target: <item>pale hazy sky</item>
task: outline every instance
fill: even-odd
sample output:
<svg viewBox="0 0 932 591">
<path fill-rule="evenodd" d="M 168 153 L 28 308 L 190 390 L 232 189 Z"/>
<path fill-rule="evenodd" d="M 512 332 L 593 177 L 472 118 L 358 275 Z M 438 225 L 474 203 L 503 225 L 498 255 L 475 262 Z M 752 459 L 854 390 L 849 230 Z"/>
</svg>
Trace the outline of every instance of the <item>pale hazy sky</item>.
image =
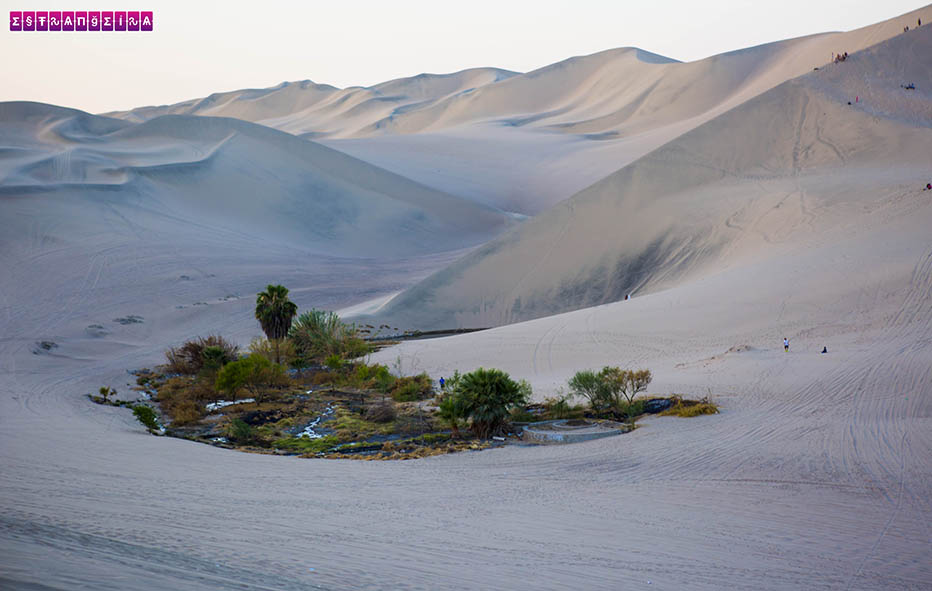
<svg viewBox="0 0 932 591">
<path fill-rule="evenodd" d="M 619 1 L 476 0 L 457 2 L 442 0 L 400 0 L 223 2 L 195 0 L 1 0 L 4 23 L 0 35 L 0 100 L 35 100 L 97 112 L 176 102 L 227 90 L 269 87 L 281 82 L 308 79 L 337 86 L 367 85 L 423 72 L 444 73 L 479 66 L 492 66 L 525 72 L 569 57 L 621 46 L 633 46 L 685 61 L 772 41 L 826 31 L 848 30 L 897 16 L 925 5 L 917 1 L 820 0 L 751 1 L 747 0 Z M 41 33 L 9 32 L 9 10 L 154 10 L 155 32 Z"/>
</svg>

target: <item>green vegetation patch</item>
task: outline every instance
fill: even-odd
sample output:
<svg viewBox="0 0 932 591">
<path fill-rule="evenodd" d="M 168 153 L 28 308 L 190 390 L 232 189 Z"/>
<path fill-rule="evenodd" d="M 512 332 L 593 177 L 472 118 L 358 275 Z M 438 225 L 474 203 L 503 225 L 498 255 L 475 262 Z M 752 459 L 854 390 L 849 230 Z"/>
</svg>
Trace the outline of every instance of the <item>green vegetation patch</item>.
<svg viewBox="0 0 932 591">
<path fill-rule="evenodd" d="M 720 412 L 718 407 L 707 398 L 704 398 L 698 401 L 690 400 L 685 400 L 677 396 L 673 396 L 674 404 L 668 409 L 660 413 L 660 416 L 676 416 L 685 418 L 689 418 L 704 415 L 717 414 Z"/>
</svg>

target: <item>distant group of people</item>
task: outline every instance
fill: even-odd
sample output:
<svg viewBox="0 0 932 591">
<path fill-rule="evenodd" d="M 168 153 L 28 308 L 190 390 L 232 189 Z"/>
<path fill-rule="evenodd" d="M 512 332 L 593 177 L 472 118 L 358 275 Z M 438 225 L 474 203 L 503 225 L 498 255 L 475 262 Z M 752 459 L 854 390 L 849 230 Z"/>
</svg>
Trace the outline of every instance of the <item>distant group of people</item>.
<svg viewBox="0 0 932 591">
<path fill-rule="evenodd" d="M 785 351 L 788 352 L 789 350 L 789 342 L 788 338 L 784 337 L 783 342 Z M 827 348 L 827 346 L 823 346 L 823 351 L 822 349 L 821 354 L 826 354 L 828 353 Z"/>
<path fill-rule="evenodd" d="M 836 54 L 833 55 L 833 59 L 834 63 L 837 63 L 842 62 L 846 60 L 848 56 L 848 55 L 849 54 L 847 52 Z"/>
<path fill-rule="evenodd" d="M 921 18 L 918 18 L 917 21 L 917 28 L 920 27 L 921 27 Z M 909 31 L 909 27 L 908 25 L 904 27 L 904 32 L 908 32 Z"/>
</svg>

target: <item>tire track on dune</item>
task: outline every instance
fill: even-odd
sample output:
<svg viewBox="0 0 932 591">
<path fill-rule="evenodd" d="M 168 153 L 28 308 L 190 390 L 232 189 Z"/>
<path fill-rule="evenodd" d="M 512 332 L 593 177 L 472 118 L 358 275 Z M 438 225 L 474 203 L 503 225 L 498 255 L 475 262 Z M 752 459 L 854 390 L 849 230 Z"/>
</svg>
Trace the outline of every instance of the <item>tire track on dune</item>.
<svg viewBox="0 0 932 591">
<path fill-rule="evenodd" d="M 853 416 L 837 454 L 846 473 L 859 476 L 862 481 L 874 482 L 891 505 L 888 516 L 847 582 L 846 589 L 851 589 L 877 554 L 902 510 L 908 489 L 906 477 L 910 459 L 921 458 L 928 464 L 928 449 L 915 451 L 910 444 L 910 433 L 922 428 L 922 409 L 916 399 L 932 389 L 932 373 L 928 365 L 928 349 L 932 334 L 932 250 L 922 254 L 914 267 L 908 290 L 897 312 L 882 332 L 863 371 L 838 376 L 829 384 L 831 395 L 843 403 L 846 391 L 851 393 Z M 928 474 L 927 464 L 916 471 L 921 474 Z M 927 542 L 932 543 L 928 538 L 928 524 L 923 524 Z M 913 342 L 905 347 L 896 345 L 904 340 Z M 798 398 L 802 398 L 807 388 L 800 391 Z"/>
<path fill-rule="evenodd" d="M 585 320 L 587 336 L 589 339 L 595 346 L 597 350 L 604 350 L 605 348 L 609 348 L 615 352 L 616 357 L 620 357 L 621 351 L 617 344 L 612 340 L 601 339 L 597 336 L 597 332 L 593 328 L 593 321 L 599 310 L 595 308 L 587 314 L 586 321 Z"/>
<path fill-rule="evenodd" d="M 902 504 L 905 483 L 906 455 L 901 451 L 900 455 L 901 459 L 899 485 L 896 497 L 895 505 L 890 515 L 867 554 L 860 561 L 857 568 L 850 578 L 846 586 L 846 590 L 850 590 L 855 581 L 861 574 L 866 564 L 876 553 L 880 545 L 900 511 Z M 906 447 L 906 433 L 904 433 L 901 442 L 901 447 Z"/>
<path fill-rule="evenodd" d="M 571 321 L 567 320 L 554 332 L 547 346 L 547 355 L 548 369 L 551 373 L 553 370 L 553 349 L 555 342 L 557 338 L 566 328 Z"/>
<path fill-rule="evenodd" d="M 553 371 L 553 347 L 557 337 L 568 325 L 570 321 L 568 320 L 560 324 L 556 324 L 546 331 L 537 342 L 533 354 L 533 370 L 535 375 L 540 375 L 540 370 L 538 364 L 538 359 L 541 359 L 541 367 L 545 357 L 548 371 Z M 543 344 L 547 341 L 546 345 Z"/>
</svg>

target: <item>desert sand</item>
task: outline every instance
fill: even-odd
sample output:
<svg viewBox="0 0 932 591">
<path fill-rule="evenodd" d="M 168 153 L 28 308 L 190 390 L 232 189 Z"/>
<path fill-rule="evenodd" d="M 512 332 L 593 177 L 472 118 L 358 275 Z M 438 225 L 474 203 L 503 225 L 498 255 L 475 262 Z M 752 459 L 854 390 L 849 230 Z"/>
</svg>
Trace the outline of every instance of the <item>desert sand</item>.
<svg viewBox="0 0 932 591">
<path fill-rule="evenodd" d="M 601 175 L 557 198 L 479 183 L 471 195 L 451 190 L 465 163 L 431 180 L 360 160 L 255 121 L 186 113 L 119 119 L 27 102 L 0 106 L 0 589 L 87 589 L 928 589 L 932 576 L 932 193 L 920 189 L 932 173 L 932 27 L 897 35 L 915 12 L 839 43 L 845 32 L 768 46 L 759 84 L 723 85 L 707 104 L 629 119 L 658 144 L 629 142 L 625 158 L 606 157 Z M 631 434 L 567 446 L 517 447 L 399 462 L 328 461 L 245 454 L 147 434 L 126 410 L 89 404 L 85 394 L 107 384 L 129 397 L 127 370 L 159 363 L 165 348 L 187 337 L 219 332 L 244 344 L 260 333 L 252 314 L 255 293 L 271 281 L 286 284 L 300 308 L 352 306 L 406 322 L 503 325 L 485 332 L 402 344 L 373 358 L 437 376 L 482 365 L 499 367 L 533 383 L 536 399 L 558 394 L 572 372 L 609 363 L 654 370 L 650 392 L 713 396 L 723 414 L 692 419 L 652 418 Z M 484 68 L 424 90 L 442 95 L 422 111 L 448 102 L 437 128 L 423 127 L 419 108 L 399 120 L 410 127 L 371 137 L 402 156 L 400 137 L 432 158 L 482 152 L 480 139 L 470 146 L 443 138 L 508 133 L 488 122 L 514 109 L 466 118 L 470 101 L 495 103 L 498 84 L 530 84 L 528 76 Z M 515 132 L 515 152 L 545 136 L 560 145 L 612 146 L 583 136 L 625 126 L 604 90 L 585 93 L 591 104 Z M 669 68 L 666 85 L 689 68 L 637 49 L 608 53 L 635 68 Z M 819 64 L 800 49 L 829 37 Z M 844 64 L 824 67 L 832 50 L 852 53 Z M 517 226 L 510 212 L 541 214 Z M 918 12 L 932 23 L 932 7 Z"/>
<path fill-rule="evenodd" d="M 388 303 L 382 312 L 423 328 L 442 326 L 489 327 L 620 300 L 629 294 L 642 295 L 685 284 L 743 264 L 769 266 L 782 255 L 795 259 L 808 258 L 815 247 L 834 240 L 847 240 L 854 228 L 864 241 L 862 226 L 878 232 L 875 210 L 892 202 L 908 208 L 886 210 L 908 223 L 927 213 L 928 193 L 922 194 L 932 163 L 932 89 L 922 84 L 912 91 L 901 87 L 909 81 L 927 80 L 932 69 L 932 30 L 925 28 L 887 40 L 846 60 L 781 84 L 681 136 L 477 250 Z M 921 245 L 929 236 L 921 228 L 915 237 Z M 883 232 L 899 232 L 895 220 Z M 852 275 L 863 261 L 851 259 Z"/>
<path fill-rule="evenodd" d="M 535 215 L 695 127 L 761 93 L 830 61 L 833 53 L 858 51 L 900 34 L 905 24 L 932 18 L 932 10 L 928 6 L 889 20 L 851 31 L 820 34 L 766 44 L 684 63 L 637 48 L 620 48 L 572 58 L 522 74 L 494 68 L 478 68 L 445 75 L 420 75 L 366 87 L 338 88 L 305 80 L 267 89 L 239 90 L 160 107 L 146 107 L 110 115 L 137 121 L 169 113 L 237 117 L 310 138 L 434 188 L 520 214 Z"/>
</svg>

